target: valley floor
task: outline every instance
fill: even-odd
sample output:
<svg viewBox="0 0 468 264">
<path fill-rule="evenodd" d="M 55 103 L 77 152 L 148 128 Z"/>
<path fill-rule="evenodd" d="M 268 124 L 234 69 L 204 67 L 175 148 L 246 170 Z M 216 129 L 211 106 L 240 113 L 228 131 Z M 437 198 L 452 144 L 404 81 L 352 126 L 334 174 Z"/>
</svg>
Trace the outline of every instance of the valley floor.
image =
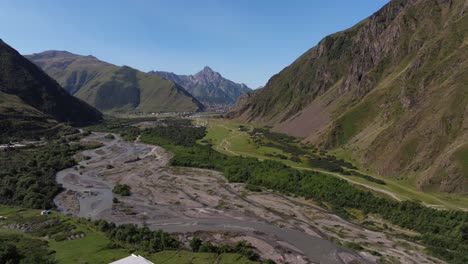
<svg viewBox="0 0 468 264">
<path fill-rule="evenodd" d="M 392 226 L 383 230 L 377 227 L 388 224 L 377 218 L 368 218 L 364 220 L 373 222 L 376 228 L 371 228 L 347 221 L 312 203 L 300 198 L 287 196 L 266 190 L 255 192 L 247 190 L 243 184 L 229 183 L 219 172 L 192 168 L 168 167 L 171 154 L 162 148 L 137 142 L 124 142 L 116 134 L 114 139 L 105 139 L 106 133 L 94 133 L 82 141 L 102 142 L 104 146 L 98 149 L 83 151 L 77 157 L 85 157 L 78 166 L 61 171 L 57 175 L 57 181 L 67 189 L 54 199 L 61 212 L 94 219 L 103 219 L 117 223 L 136 223 L 178 234 L 181 240 L 186 240 L 194 232 L 214 242 L 246 240 L 256 247 L 262 257 L 275 260 L 279 263 L 319 263 L 348 263 L 354 260 L 372 263 L 379 261 L 386 261 L 390 263 L 442 263 L 424 253 L 424 247 L 403 238 L 416 234 Z M 117 184 L 128 184 L 131 188 L 131 195 L 126 197 L 117 196 L 110 191 Z M 220 137 L 217 146 L 223 151 L 230 150 L 230 142 Z M 354 213 L 359 218 L 360 211 Z M 118 198 L 118 202 L 113 201 L 114 197 Z"/>
<path fill-rule="evenodd" d="M 90 223 L 81 219 L 54 213 L 52 215 L 40 216 L 40 210 L 28 209 L 21 209 L 0 205 L 0 215 L 7 218 L 0 220 L 0 239 L 9 237 L 16 241 L 19 237 L 18 249 L 20 252 L 25 250 L 33 252 L 41 249 L 29 247 L 39 244 L 31 241 L 42 241 L 48 244 L 48 248 L 53 254 L 55 260 L 60 264 L 90 263 L 97 264 L 107 264 L 113 261 L 126 257 L 132 253 L 142 255 L 156 264 L 252 264 L 257 263 L 247 259 L 239 254 L 233 253 L 216 254 L 214 253 L 198 253 L 187 251 L 174 251 L 168 250 L 151 254 L 144 252 L 135 252 L 129 249 L 108 247 L 111 242 L 105 234 L 94 229 Z M 82 234 L 82 237 L 74 239 L 69 238 L 57 241 L 51 238 L 39 238 L 33 233 L 21 229 L 17 226 L 23 226 L 26 221 L 32 227 L 37 226 L 48 221 L 55 221 L 58 223 L 66 223 L 74 226 L 76 232 Z M 35 263 L 44 263 L 38 259 Z"/>
<path fill-rule="evenodd" d="M 267 159 L 272 159 L 283 162 L 285 164 L 298 169 L 313 170 L 339 177 L 352 183 L 368 189 L 378 194 L 386 195 L 398 201 L 405 200 L 413 200 L 420 201 L 429 206 L 439 208 L 455 209 L 468 211 L 468 195 L 458 194 L 427 192 L 422 192 L 417 190 L 411 182 L 386 178 L 382 178 L 374 175 L 371 176 L 385 181 L 386 185 L 380 185 L 352 175 L 343 175 L 339 173 L 328 172 L 320 169 L 314 168 L 304 162 L 295 162 L 273 157 L 269 154 L 276 154 L 289 155 L 279 149 L 274 148 L 267 146 L 258 146 L 251 141 L 248 133 L 239 129 L 239 126 L 245 126 L 251 129 L 253 126 L 249 124 L 239 123 L 228 120 L 218 119 L 204 119 L 200 118 L 194 122 L 202 124 L 206 124 L 208 133 L 205 139 L 211 141 L 215 150 L 228 155 L 237 155 L 257 158 L 262 160 Z"/>
</svg>

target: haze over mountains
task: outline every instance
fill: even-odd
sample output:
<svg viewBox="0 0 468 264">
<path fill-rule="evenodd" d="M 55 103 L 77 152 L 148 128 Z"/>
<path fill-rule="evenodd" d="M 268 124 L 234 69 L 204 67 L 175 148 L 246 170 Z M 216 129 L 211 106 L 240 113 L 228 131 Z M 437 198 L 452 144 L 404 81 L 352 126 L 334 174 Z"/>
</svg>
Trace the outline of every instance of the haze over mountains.
<svg viewBox="0 0 468 264">
<path fill-rule="evenodd" d="M 269 80 L 265 87 L 242 96 L 228 116 L 244 121 L 273 126 L 274 130 L 305 138 L 304 140 L 338 152 L 378 174 L 412 182 L 422 190 L 453 192 L 468 192 L 468 56 L 467 37 L 468 21 L 466 0 L 440 1 L 412 0 L 408 1 L 392 1 L 368 18 L 348 29 L 326 37 L 291 64 Z"/>
<path fill-rule="evenodd" d="M 25 137 L 36 136 L 59 129 L 59 122 L 67 123 L 71 125 L 80 126 L 96 123 L 102 119 L 102 115 L 99 111 L 80 100 L 72 96 L 63 89 L 56 81 L 51 78 L 38 67 L 22 56 L 17 51 L 1 40 L 0 41 L 0 131 L 3 136 L 18 136 L 22 133 Z"/>
<path fill-rule="evenodd" d="M 48 74 L 55 79 L 70 93 L 102 111 L 110 113 L 117 112 L 192 112 L 204 110 L 204 106 L 183 88 L 174 82 L 162 78 L 158 76 L 142 72 L 127 66 L 118 66 L 99 60 L 92 56 L 83 56 L 64 51 L 51 50 L 36 54 L 28 55 L 26 57 L 42 68 Z"/>
<path fill-rule="evenodd" d="M 236 83 L 230 80 L 224 78 L 217 72 L 213 71 L 210 67 L 207 66 L 199 72 L 193 75 L 178 75 L 172 72 L 158 71 L 151 71 L 150 73 L 175 82 L 183 87 L 196 98 L 203 103 L 207 105 L 230 105 L 234 104 L 239 96 L 252 90 L 247 85 Z"/>
</svg>

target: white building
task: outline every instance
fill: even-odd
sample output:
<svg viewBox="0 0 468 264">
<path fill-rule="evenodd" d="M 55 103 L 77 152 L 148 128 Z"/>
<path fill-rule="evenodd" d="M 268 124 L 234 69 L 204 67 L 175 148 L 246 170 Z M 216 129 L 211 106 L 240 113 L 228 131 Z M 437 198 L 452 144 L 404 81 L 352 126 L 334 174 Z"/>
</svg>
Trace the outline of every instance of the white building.
<svg viewBox="0 0 468 264">
<path fill-rule="evenodd" d="M 52 212 L 49 210 L 43 210 L 43 212 L 42 210 L 40 214 L 43 215 L 50 215 Z"/>
<path fill-rule="evenodd" d="M 143 257 L 138 255 L 133 254 L 127 257 L 110 263 L 111 264 L 154 264 L 154 263 L 148 260 Z"/>
</svg>

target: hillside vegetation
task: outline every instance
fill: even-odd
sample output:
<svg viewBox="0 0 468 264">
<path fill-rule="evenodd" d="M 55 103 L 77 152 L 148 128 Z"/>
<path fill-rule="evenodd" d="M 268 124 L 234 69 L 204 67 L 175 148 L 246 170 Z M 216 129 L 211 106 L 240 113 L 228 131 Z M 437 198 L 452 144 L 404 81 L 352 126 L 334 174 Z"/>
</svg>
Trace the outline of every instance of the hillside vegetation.
<svg viewBox="0 0 468 264">
<path fill-rule="evenodd" d="M 49 116 L 45 115 L 35 108 L 21 100 L 18 96 L 1 92 L 0 93 L 0 143 L 8 143 L 11 141 L 20 141 L 25 139 L 38 140 L 41 138 L 49 138 L 54 137 L 60 133 L 72 132 L 73 128 L 63 124 L 60 124 Z"/>
<path fill-rule="evenodd" d="M 468 140 L 468 91 L 466 87 L 468 80 L 468 56 L 467 37 L 468 21 L 466 0 L 441 1 L 431 0 L 393 0 L 368 18 L 348 29 L 328 36 L 279 73 L 271 78 L 265 87 L 242 96 L 230 113 L 230 117 L 259 124 L 270 125 L 274 130 L 305 138 L 304 142 L 312 143 L 322 148 L 333 150 L 380 175 L 411 181 L 421 190 L 452 192 L 468 192 L 466 144 Z"/>
<path fill-rule="evenodd" d="M 74 166 L 77 161 L 71 156 L 80 151 L 87 148 L 83 145 L 67 142 L 67 140 L 60 141 L 52 141 L 45 145 L 41 146 L 5 150 L 0 152 L 0 163 L 2 167 L 0 174 L 0 204 L 25 207 L 26 208 L 45 209 L 54 208 L 55 206 L 53 199 L 60 192 L 61 188 L 54 179 L 57 171 Z"/>
<path fill-rule="evenodd" d="M 127 66 L 117 66 L 99 60 L 92 56 L 82 56 L 63 51 L 46 51 L 41 53 L 25 56 L 39 66 L 66 89 L 70 93 L 92 105 L 98 109 L 105 112 L 193 112 L 203 110 L 204 106 L 181 87 L 173 82 L 160 77 L 142 72 Z"/>
<path fill-rule="evenodd" d="M 93 124 L 99 122 L 102 118 L 102 114 L 97 110 L 80 100 L 70 95 L 55 81 L 46 74 L 38 67 L 22 56 L 17 51 L 1 40 L 0 41 L 0 142 L 18 139 L 36 139 L 43 136 L 49 137 L 69 129 L 64 125 L 59 122 L 77 126 Z"/>
</svg>

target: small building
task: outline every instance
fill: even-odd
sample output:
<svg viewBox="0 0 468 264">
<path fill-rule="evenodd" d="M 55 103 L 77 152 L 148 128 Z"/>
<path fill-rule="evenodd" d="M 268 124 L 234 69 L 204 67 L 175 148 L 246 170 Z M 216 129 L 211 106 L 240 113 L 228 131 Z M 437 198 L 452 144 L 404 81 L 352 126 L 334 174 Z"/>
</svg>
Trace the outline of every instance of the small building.
<svg viewBox="0 0 468 264">
<path fill-rule="evenodd" d="M 127 257 L 110 263 L 111 264 L 155 264 L 141 256 L 133 254 L 131 254 L 131 255 Z"/>
<path fill-rule="evenodd" d="M 51 211 L 49 210 L 43 210 L 42 212 L 41 210 L 41 215 L 50 215 L 51 213 Z"/>
</svg>

